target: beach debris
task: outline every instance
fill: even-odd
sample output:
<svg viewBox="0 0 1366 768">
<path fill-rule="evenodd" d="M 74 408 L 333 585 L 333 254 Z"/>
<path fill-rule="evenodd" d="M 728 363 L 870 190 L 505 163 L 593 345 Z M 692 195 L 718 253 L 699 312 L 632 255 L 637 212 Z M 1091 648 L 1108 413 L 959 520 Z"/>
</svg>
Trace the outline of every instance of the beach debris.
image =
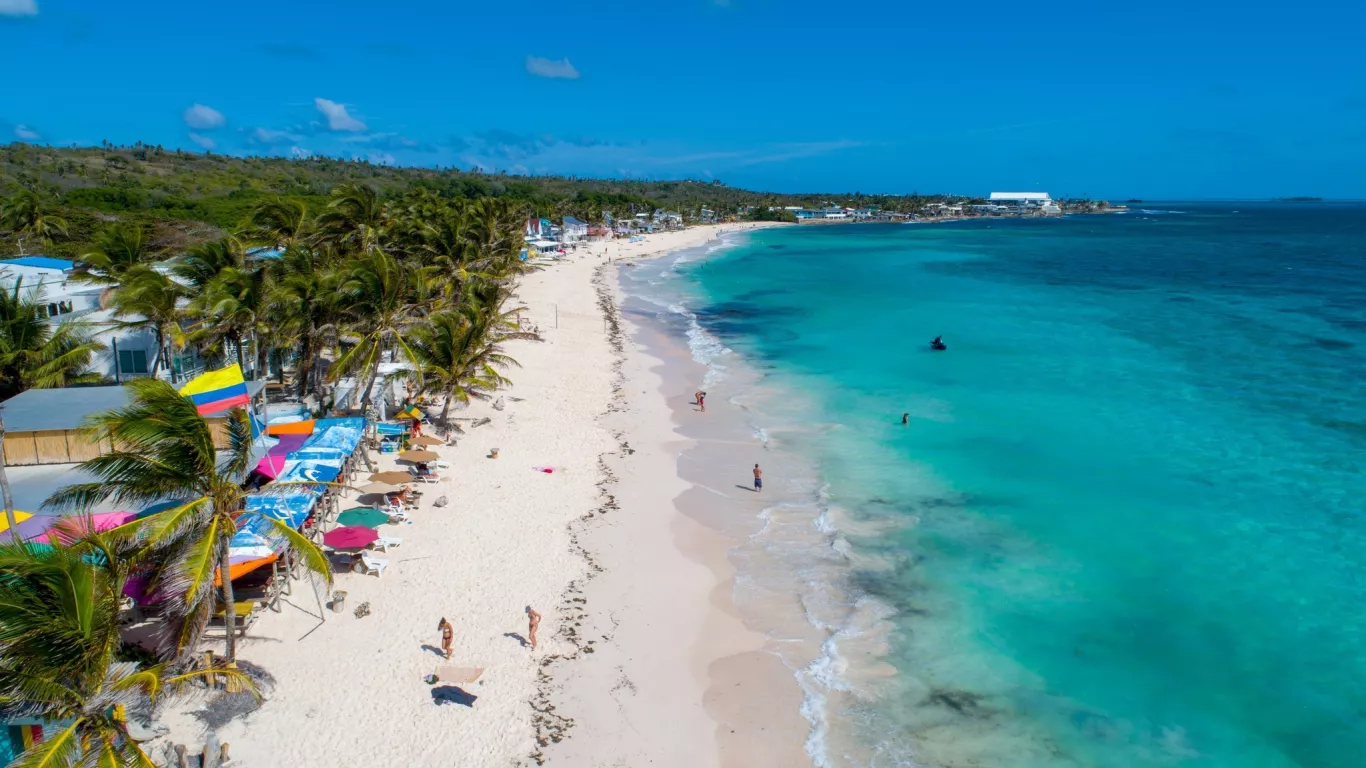
<svg viewBox="0 0 1366 768">
<path fill-rule="evenodd" d="M 439 497 L 433 502 L 433 506 L 438 508 L 447 506 L 448 502 L 447 497 L 443 495 Z"/>
<path fill-rule="evenodd" d="M 361 618 L 370 615 L 371 611 L 369 602 L 363 602 L 355 609 L 354 614 L 356 618 Z"/>
<path fill-rule="evenodd" d="M 490 417 L 484 417 L 473 422 L 471 425 L 472 428 L 475 428 L 489 424 L 493 421 Z"/>
<path fill-rule="evenodd" d="M 488 458 L 495 459 L 499 457 L 499 448 L 493 448 L 488 455 Z"/>
<path fill-rule="evenodd" d="M 497 411 L 503 411 L 505 407 L 504 398 L 500 397 L 493 403 L 492 407 Z"/>
<path fill-rule="evenodd" d="M 339 613 L 344 609 L 344 605 L 347 594 L 347 591 L 337 591 L 333 593 L 332 600 L 329 605 L 333 611 Z"/>
<path fill-rule="evenodd" d="M 552 474 L 555 470 L 555 468 L 550 466 L 535 466 L 531 468 L 535 471 L 544 473 L 548 474 Z"/>
</svg>

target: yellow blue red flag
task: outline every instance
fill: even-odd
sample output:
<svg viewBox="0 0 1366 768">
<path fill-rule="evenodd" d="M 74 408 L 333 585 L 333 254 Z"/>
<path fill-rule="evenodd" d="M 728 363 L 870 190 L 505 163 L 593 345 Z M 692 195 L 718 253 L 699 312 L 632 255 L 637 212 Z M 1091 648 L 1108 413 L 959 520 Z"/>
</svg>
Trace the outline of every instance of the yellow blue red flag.
<svg viewBox="0 0 1366 768">
<path fill-rule="evenodd" d="M 189 382 L 179 390 L 180 394 L 189 397 L 195 405 L 200 415 L 205 415 L 247 405 L 249 401 L 249 397 L 244 377 L 239 365 L 235 364 L 225 368 L 204 373 Z"/>
</svg>

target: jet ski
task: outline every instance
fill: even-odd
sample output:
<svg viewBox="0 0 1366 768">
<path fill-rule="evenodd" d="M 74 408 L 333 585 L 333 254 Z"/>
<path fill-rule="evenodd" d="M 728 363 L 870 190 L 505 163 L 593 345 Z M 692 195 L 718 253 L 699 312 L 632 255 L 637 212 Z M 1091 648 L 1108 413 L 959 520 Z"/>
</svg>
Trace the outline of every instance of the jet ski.
<svg viewBox="0 0 1366 768">
<path fill-rule="evenodd" d="M 942 341 L 942 337 L 937 337 L 930 342 L 930 349 L 937 351 L 943 351 L 947 349 L 947 346 Z"/>
</svg>

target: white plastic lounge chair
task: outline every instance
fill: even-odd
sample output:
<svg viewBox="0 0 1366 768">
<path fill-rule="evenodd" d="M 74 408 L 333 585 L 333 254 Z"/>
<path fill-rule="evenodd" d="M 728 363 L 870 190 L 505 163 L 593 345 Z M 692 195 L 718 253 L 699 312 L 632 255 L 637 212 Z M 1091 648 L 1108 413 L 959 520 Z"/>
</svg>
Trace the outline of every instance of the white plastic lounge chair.
<svg viewBox="0 0 1366 768">
<path fill-rule="evenodd" d="M 384 510 L 389 516 L 389 522 L 391 523 L 408 521 L 409 517 L 405 511 L 401 510 L 395 510 L 386 508 Z"/>
<path fill-rule="evenodd" d="M 453 465 L 449 462 L 443 459 L 438 459 L 433 461 L 429 462 L 429 466 L 439 469 L 449 470 L 453 468 Z"/>
<path fill-rule="evenodd" d="M 385 536 L 381 536 L 372 543 L 372 549 L 387 552 L 390 547 L 399 546 L 402 542 L 402 538 L 398 537 Z"/>
<path fill-rule="evenodd" d="M 368 552 L 361 551 L 358 563 L 359 570 L 366 575 L 373 574 L 377 576 L 382 576 L 383 571 L 389 566 L 389 560 L 370 556 Z"/>
<path fill-rule="evenodd" d="M 414 475 L 414 482 L 426 484 L 436 484 L 440 482 L 441 478 L 434 474 L 429 474 L 425 475 Z"/>
</svg>

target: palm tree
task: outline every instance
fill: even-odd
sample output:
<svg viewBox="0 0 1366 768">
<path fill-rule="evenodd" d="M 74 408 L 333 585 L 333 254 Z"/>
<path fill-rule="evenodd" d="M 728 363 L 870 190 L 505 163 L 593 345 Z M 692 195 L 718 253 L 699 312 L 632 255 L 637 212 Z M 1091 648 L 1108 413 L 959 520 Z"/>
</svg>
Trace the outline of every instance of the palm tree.
<svg viewBox="0 0 1366 768">
<path fill-rule="evenodd" d="M 432 269 L 414 266 L 376 248 L 364 254 L 354 263 L 340 289 L 342 301 L 347 304 L 346 314 L 351 323 L 350 340 L 353 344 L 338 357 L 333 367 L 333 379 L 355 372 L 359 381 L 365 381 L 360 408 L 368 408 L 384 351 L 391 348 L 404 360 L 413 361 L 414 355 L 406 339 L 409 332 L 425 320 L 435 307 L 432 295 Z"/>
<path fill-rule="evenodd" d="M 227 420 L 229 445 L 221 462 L 208 426 L 189 399 L 181 396 L 169 383 L 154 379 L 138 379 L 128 384 L 132 401 L 128 406 L 91 416 L 86 424 L 93 442 L 116 446 L 114 451 L 79 464 L 80 469 L 98 480 L 64 487 L 50 497 L 44 506 L 85 511 L 106 500 L 121 506 L 146 505 L 165 499 L 188 499 L 181 504 L 137 521 L 147 541 L 170 548 L 173 562 L 157 576 L 157 588 L 169 595 L 173 614 L 185 618 L 177 633 L 177 649 L 190 648 L 198 640 L 215 604 L 213 590 L 216 573 L 229 573 L 231 543 L 245 499 L 241 483 L 250 458 L 251 429 L 246 410 L 234 409 Z M 327 560 L 315 544 L 280 521 L 264 517 L 300 554 L 305 566 L 331 579 Z M 221 597 L 228 627 L 236 626 L 231 578 L 221 579 Z M 227 632 L 227 659 L 235 660 L 235 632 Z"/>
<path fill-rule="evenodd" d="M 334 336 L 340 315 L 336 294 L 344 276 L 331 266 L 331 260 L 325 252 L 297 246 L 287 247 L 281 262 L 280 274 L 268 293 L 268 315 L 278 319 L 278 330 L 297 345 L 298 364 L 296 374 L 299 398 L 306 397 L 315 380 L 314 367 L 328 339 Z"/>
<path fill-rule="evenodd" d="M 55 235 L 65 236 L 67 232 L 67 224 L 65 220 L 52 214 L 33 191 L 23 190 L 14 195 L 0 207 L 0 225 L 16 233 L 20 256 L 24 255 L 24 237 L 36 237 L 41 243 L 50 246 Z"/>
<path fill-rule="evenodd" d="M 175 274 L 190 285 L 192 297 L 185 313 L 195 321 L 188 338 L 206 352 L 226 357 L 228 342 L 235 346 L 237 361 L 244 371 L 248 370 L 245 350 L 249 338 L 253 338 L 261 326 L 267 288 L 264 267 L 248 261 L 243 244 L 238 239 L 230 237 L 203 244 L 191 250 L 174 265 Z"/>
<path fill-rule="evenodd" d="M 79 258 L 85 263 L 78 266 L 73 275 L 74 279 L 98 284 L 115 285 L 120 283 L 125 272 L 134 266 L 149 260 L 152 254 L 142 229 L 134 225 L 126 223 L 116 223 L 104 229 L 94 236 L 92 244 Z"/>
<path fill-rule="evenodd" d="M 170 365 L 168 339 L 177 347 L 183 346 L 185 339 L 180 323 L 182 313 L 178 304 L 187 294 L 186 289 L 174 280 L 147 265 L 137 265 L 124 273 L 123 281 L 113 294 L 112 303 L 117 316 L 131 318 L 120 323 L 120 327 L 135 329 L 152 329 L 156 338 L 157 351 L 151 370 L 151 376 L 156 377 L 163 361 Z"/>
<path fill-rule="evenodd" d="M 285 248 L 296 243 L 309 231 L 311 226 L 306 204 L 302 200 L 275 196 L 262 201 L 252 211 L 248 220 L 247 230 L 251 238 L 260 243 L 276 248 Z"/>
<path fill-rule="evenodd" d="M 126 707 L 147 698 L 155 702 L 161 693 L 181 691 L 194 682 L 216 679 L 226 682 L 230 691 L 256 690 L 250 679 L 240 670 L 222 667 L 174 672 L 166 662 L 145 667 L 118 660 L 121 638 L 118 613 L 129 560 L 119 556 L 121 547 L 107 540 L 71 547 L 30 547 L 17 543 L 0 545 L 0 622 L 0 711 L 62 724 L 9 765 L 15 768 L 49 768 L 84 765 L 149 767 L 153 763 L 127 731 Z M 94 547 L 103 557 L 89 553 Z"/>
<path fill-rule="evenodd" d="M 23 290 L 22 280 L 18 280 L 11 291 L 0 291 L 0 399 L 4 399 L 30 388 L 57 388 L 80 384 L 98 383 L 105 377 L 89 370 L 94 354 L 106 348 L 104 344 L 93 339 L 87 325 L 80 321 L 58 322 L 47 317 L 47 308 L 40 289 Z"/>
<path fill-rule="evenodd" d="M 366 251 L 378 245 L 387 225 L 387 212 L 377 192 L 366 184 L 340 184 L 334 191 L 326 210 L 317 217 L 318 236 L 321 242 L 358 252 Z"/>
<path fill-rule="evenodd" d="M 420 329 L 412 347 L 425 389 L 444 393 L 445 401 L 440 418 L 442 426 L 448 426 L 448 414 L 452 402 L 468 403 L 472 399 L 487 399 L 491 392 L 511 382 L 499 372 L 520 364 L 502 351 L 502 343 L 515 339 L 536 339 L 534 334 L 517 331 L 513 317 L 518 309 L 502 310 L 503 294 L 496 286 L 490 286 L 458 309 L 432 316 L 430 324 Z"/>
</svg>

